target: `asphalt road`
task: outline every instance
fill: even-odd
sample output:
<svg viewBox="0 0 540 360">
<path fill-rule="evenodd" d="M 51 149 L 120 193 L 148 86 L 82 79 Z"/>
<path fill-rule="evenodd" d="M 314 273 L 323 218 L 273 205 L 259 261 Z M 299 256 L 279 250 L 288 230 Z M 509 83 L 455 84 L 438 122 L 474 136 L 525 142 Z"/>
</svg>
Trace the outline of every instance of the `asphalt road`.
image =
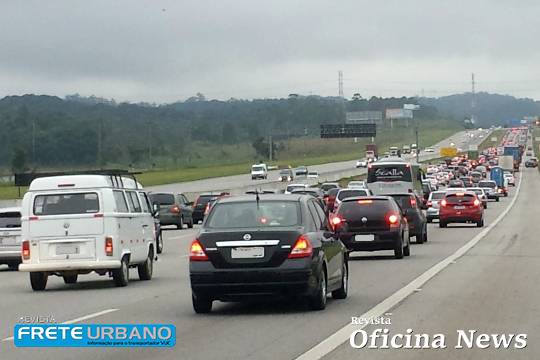
<svg viewBox="0 0 540 360">
<path fill-rule="evenodd" d="M 451 225 L 441 230 L 436 223 L 429 227 L 429 241 L 421 245 L 413 244 L 410 258 L 394 260 L 391 252 L 354 253 L 350 262 L 350 292 L 347 300 L 329 301 L 326 311 L 310 312 L 304 304 L 295 302 L 267 303 L 215 303 L 212 314 L 196 316 L 191 306 L 187 253 L 189 244 L 197 230 L 165 231 L 165 250 L 155 265 L 155 278 L 150 282 L 137 281 L 136 271 L 131 271 L 132 280 L 127 288 L 115 288 L 111 280 L 95 275 L 82 276 L 76 285 L 65 285 L 61 279 L 52 277 L 45 292 L 32 292 L 27 274 L 0 270 L 1 297 L 0 328 L 0 359 L 141 359 L 150 357 L 159 359 L 294 359 L 324 341 L 351 321 L 351 317 L 363 314 L 391 296 L 467 243 L 483 230 L 472 226 Z M 519 196 L 513 207 L 499 224 L 469 252 L 425 284 L 420 291 L 404 299 L 392 312 L 392 332 L 409 327 L 427 332 L 448 332 L 449 338 L 458 329 L 477 328 L 486 332 L 497 331 L 528 332 L 530 337 L 528 349 L 518 354 L 524 358 L 539 358 L 537 330 L 540 309 L 536 303 L 539 294 L 537 236 L 540 224 L 534 222 L 539 206 L 527 200 L 538 195 L 540 181 L 536 170 L 524 169 L 519 176 L 524 176 Z M 101 348 L 97 349 L 15 348 L 11 339 L 14 325 L 22 316 L 51 316 L 59 323 L 83 318 L 82 323 L 173 323 L 177 329 L 177 346 L 171 349 L 129 349 Z M 354 350 L 346 343 L 326 355 L 331 359 L 349 359 L 361 356 L 383 357 L 392 355 L 367 349 Z M 486 226 L 490 226 L 497 217 L 504 212 L 515 197 L 516 189 L 512 187 L 509 197 L 497 202 L 490 202 L 486 214 Z M 449 349 L 437 352 L 437 356 L 449 358 L 491 358 L 488 352 L 456 352 Z M 433 358 L 434 353 L 394 350 L 393 355 L 398 358 L 417 357 Z"/>
<path fill-rule="evenodd" d="M 268 180 L 252 180 L 248 169 L 246 169 L 246 174 L 208 179 L 189 182 L 147 187 L 149 191 L 158 191 L 187 193 L 188 195 L 192 195 L 204 192 L 210 192 L 229 191 L 234 194 L 257 188 L 270 189 L 282 189 L 286 185 L 277 181 L 279 172 L 278 170 L 269 171 Z M 309 166 L 309 170 L 314 170 L 319 172 L 319 179 L 309 181 L 305 178 L 301 177 L 296 178 L 293 182 L 298 183 L 308 182 L 313 184 L 317 182 L 334 181 L 342 178 L 365 173 L 366 169 L 355 169 L 356 161 L 348 161 Z M 470 145 L 477 145 L 483 141 L 489 135 L 489 131 L 469 130 L 471 131 L 461 131 L 446 139 L 432 146 L 433 152 L 425 153 L 422 148 L 419 159 L 421 161 L 440 157 L 440 148 L 450 146 L 451 142 L 457 147 L 467 151 Z M 474 134 L 473 138 L 468 134 Z"/>
</svg>

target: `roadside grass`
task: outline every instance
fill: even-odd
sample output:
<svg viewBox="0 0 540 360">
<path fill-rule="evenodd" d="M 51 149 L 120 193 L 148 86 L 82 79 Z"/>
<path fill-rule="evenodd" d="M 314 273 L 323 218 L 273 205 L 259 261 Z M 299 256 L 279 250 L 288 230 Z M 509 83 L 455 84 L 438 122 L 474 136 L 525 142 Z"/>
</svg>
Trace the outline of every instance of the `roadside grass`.
<svg viewBox="0 0 540 360">
<path fill-rule="evenodd" d="M 536 126 L 533 131 L 532 137 L 533 147 L 533 151 L 537 159 L 540 159 L 540 141 L 535 140 L 538 138 L 540 138 L 540 128 L 536 128 Z M 540 171 L 540 167 L 537 167 L 538 171 Z"/>
<path fill-rule="evenodd" d="M 494 130 L 490 135 L 486 137 L 478 147 L 478 151 L 481 152 L 487 148 L 495 146 L 500 143 L 500 141 L 504 135 L 507 131 L 507 129 L 497 129 L 499 130 Z M 494 142 L 490 140 L 495 136 L 498 140 Z"/>
<path fill-rule="evenodd" d="M 219 148 L 208 146 L 204 152 L 198 152 L 196 157 L 190 158 L 190 164 L 174 168 L 174 160 L 169 168 L 150 170 L 141 170 L 143 174 L 137 175 L 137 179 L 145 186 L 159 185 L 250 173 L 250 166 L 258 160 L 250 144 L 234 144 Z M 277 155 L 277 160 L 270 163 L 270 165 L 285 166 L 314 165 L 335 162 L 355 160 L 364 156 L 365 144 L 371 143 L 370 139 L 338 139 L 323 139 L 312 137 L 305 137 L 288 140 L 280 143 L 281 148 Z M 381 154 L 388 150 L 390 146 L 401 146 L 415 142 L 414 126 L 379 130 L 375 141 Z M 444 122 L 439 124 L 429 123 L 419 129 L 419 145 L 422 149 L 448 137 L 463 129 L 457 126 Z M 14 199 L 19 198 L 18 188 L 9 184 L 0 184 L 0 199 Z M 21 197 L 27 189 L 21 188 Z M 212 164 L 216 160 L 225 159 Z"/>
</svg>

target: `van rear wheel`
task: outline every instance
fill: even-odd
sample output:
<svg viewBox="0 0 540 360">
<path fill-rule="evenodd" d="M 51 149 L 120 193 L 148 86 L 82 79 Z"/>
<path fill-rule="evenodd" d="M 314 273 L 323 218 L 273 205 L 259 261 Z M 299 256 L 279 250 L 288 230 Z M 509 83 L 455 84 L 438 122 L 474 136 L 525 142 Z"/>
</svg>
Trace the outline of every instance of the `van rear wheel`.
<svg viewBox="0 0 540 360">
<path fill-rule="evenodd" d="M 30 278 L 31 286 L 34 291 L 41 291 L 45 289 L 47 283 L 48 277 L 47 273 L 41 272 L 30 272 Z"/>
<path fill-rule="evenodd" d="M 124 287 L 128 285 L 129 279 L 129 270 L 128 261 L 126 256 L 124 256 L 121 261 L 121 267 L 112 271 L 113 279 L 117 287 Z"/>
<path fill-rule="evenodd" d="M 150 249 L 148 253 L 148 256 L 144 263 L 138 265 L 137 270 L 138 268 L 138 273 L 140 281 L 141 280 L 150 280 L 152 279 L 153 269 L 153 258 L 154 258 L 152 249 Z"/>
<path fill-rule="evenodd" d="M 75 275 L 63 275 L 63 279 L 66 285 L 67 284 L 74 284 L 76 283 L 78 278 L 78 274 L 73 274 Z"/>
</svg>

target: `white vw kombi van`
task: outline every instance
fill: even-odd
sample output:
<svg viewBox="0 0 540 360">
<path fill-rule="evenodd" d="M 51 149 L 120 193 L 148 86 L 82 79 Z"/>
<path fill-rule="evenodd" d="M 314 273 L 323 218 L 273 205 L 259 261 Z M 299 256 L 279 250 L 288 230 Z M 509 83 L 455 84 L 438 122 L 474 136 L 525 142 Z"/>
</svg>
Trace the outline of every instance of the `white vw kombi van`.
<svg viewBox="0 0 540 360">
<path fill-rule="evenodd" d="M 22 263 L 18 270 L 29 272 L 32 290 L 44 290 L 49 275 L 62 276 L 66 284 L 75 283 L 79 274 L 86 274 L 94 271 L 101 275 L 110 274 L 117 286 L 127 286 L 129 277 L 129 267 L 137 267 L 140 280 L 150 280 L 152 276 L 154 255 L 156 249 L 154 220 L 149 200 L 141 185 L 134 179 L 117 175 L 67 175 L 63 176 L 42 177 L 34 179 L 23 199 L 21 212 L 22 242 Z"/>
</svg>

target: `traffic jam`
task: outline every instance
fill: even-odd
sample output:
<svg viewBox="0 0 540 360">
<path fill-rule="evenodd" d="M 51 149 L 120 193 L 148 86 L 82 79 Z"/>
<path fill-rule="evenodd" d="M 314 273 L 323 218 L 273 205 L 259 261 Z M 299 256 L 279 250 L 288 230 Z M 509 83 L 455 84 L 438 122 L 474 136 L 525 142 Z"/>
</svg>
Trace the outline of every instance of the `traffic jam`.
<svg viewBox="0 0 540 360">
<path fill-rule="evenodd" d="M 484 227 L 486 213 L 494 202 L 503 201 L 517 184 L 524 153 L 531 154 L 526 148 L 527 128 L 508 130 L 497 146 L 445 159 L 418 164 L 397 156 L 387 155 L 369 162 L 366 177 L 323 183 L 311 186 L 306 183 L 289 183 L 283 191 L 256 189 L 237 196 L 228 192 L 200 194 L 193 203 L 183 194 L 146 191 L 133 174 L 118 171 L 41 176 L 33 178 L 20 206 L 0 210 L 0 230 L 2 234 L 0 261 L 11 269 L 29 273 L 29 284 L 34 291 L 45 291 L 49 276 L 60 276 L 67 286 L 77 283 L 79 276 L 91 273 L 110 277 L 117 287 L 128 286 L 131 269 L 136 269 L 140 280 L 151 281 L 156 258 L 167 250 L 162 228 L 173 227 L 179 229 L 198 227 L 198 233 L 189 245 L 189 278 L 191 286 L 193 310 L 197 313 L 209 313 L 215 301 L 238 302 L 260 298 L 301 298 L 313 311 L 326 308 L 328 296 L 341 300 L 347 298 L 349 277 L 358 275 L 349 273 L 348 263 L 351 253 L 389 251 L 395 259 L 410 257 L 416 244 L 429 243 L 434 226 L 450 229 L 455 226 Z M 294 175 L 308 177 L 308 167 L 301 167 L 298 172 L 288 169 L 280 174 L 291 180 Z M 526 166 L 537 166 L 537 160 L 529 156 Z"/>
</svg>

